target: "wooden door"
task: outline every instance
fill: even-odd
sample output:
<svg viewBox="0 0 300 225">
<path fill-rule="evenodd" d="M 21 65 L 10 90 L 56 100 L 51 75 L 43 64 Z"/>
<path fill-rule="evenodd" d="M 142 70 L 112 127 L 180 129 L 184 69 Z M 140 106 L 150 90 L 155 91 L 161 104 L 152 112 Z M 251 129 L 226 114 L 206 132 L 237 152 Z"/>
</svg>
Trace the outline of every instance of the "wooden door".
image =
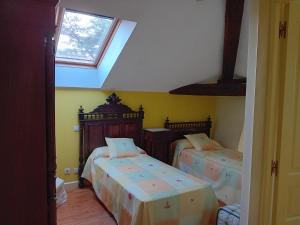
<svg viewBox="0 0 300 225">
<path fill-rule="evenodd" d="M 54 1 L 34 1 L 0 0 L 0 19 L 1 35 L 0 48 L 2 53 L 0 63 L 1 73 L 0 78 L 1 124 L 0 135 L 1 141 L 0 149 L 2 161 L 0 165 L 1 173 L 1 201 L 0 224 L 7 225 L 56 225 L 54 193 L 55 158 L 54 143 L 54 110 L 53 106 L 54 96 L 54 66 L 51 39 L 54 29 Z"/>
<path fill-rule="evenodd" d="M 279 168 L 277 192 L 275 199 L 276 215 L 275 213 L 276 225 L 300 225 L 300 1 L 294 1 L 289 4 L 288 16 L 287 49 L 285 74 L 284 93 L 281 140 L 279 156 Z"/>
<path fill-rule="evenodd" d="M 16 27 L 22 34 L 22 39 L 9 27 L 5 26 L 1 26 L 1 49 L 5 49 L 6 57 L 1 64 L 2 81 L 0 86 L 4 105 L 1 115 L 6 132 L 0 136 L 4 137 L 1 143 L 2 156 L 5 156 L 3 162 L 5 166 L 2 170 L 2 177 L 3 185 L 2 190 L 1 224 L 10 225 L 47 224 L 47 179 L 46 156 L 46 126 L 45 71 L 44 36 L 27 27 L 27 29 Z M 35 43 L 34 47 L 32 47 L 32 43 Z"/>
</svg>

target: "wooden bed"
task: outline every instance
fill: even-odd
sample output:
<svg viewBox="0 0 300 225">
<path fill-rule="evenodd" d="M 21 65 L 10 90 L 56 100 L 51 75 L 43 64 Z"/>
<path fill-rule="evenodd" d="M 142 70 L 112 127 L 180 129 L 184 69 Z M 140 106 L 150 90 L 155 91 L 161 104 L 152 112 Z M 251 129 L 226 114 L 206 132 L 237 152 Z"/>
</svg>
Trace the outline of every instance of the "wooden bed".
<svg viewBox="0 0 300 225">
<path fill-rule="evenodd" d="M 212 123 L 210 116 L 206 121 L 188 122 L 170 122 L 168 118 L 165 123 L 165 128 L 170 129 L 172 136 L 172 140 L 169 151 L 172 155 L 173 162 L 172 165 L 178 169 L 190 174 L 201 179 L 203 179 L 211 183 L 221 205 L 239 203 L 241 190 L 242 172 L 241 174 L 242 166 L 242 155 L 240 152 L 224 148 L 213 151 L 202 151 L 196 150 L 192 147 L 185 148 L 183 144 L 186 139 L 183 135 L 195 133 L 206 133 L 209 138 L 210 136 L 210 130 Z"/>
<path fill-rule="evenodd" d="M 79 169 L 79 187 L 84 187 L 84 180 L 81 176 L 85 163 L 89 156 L 96 147 L 106 146 L 105 137 L 122 137 L 133 138 L 136 145 L 141 147 L 143 138 L 142 135 L 144 113 L 142 105 L 140 106 L 139 111 L 134 111 L 127 106 L 121 103 L 121 99 L 114 93 L 106 99 L 106 103 L 98 106 L 91 112 L 85 114 L 84 109 L 81 105 L 79 110 L 80 136 Z"/>
</svg>

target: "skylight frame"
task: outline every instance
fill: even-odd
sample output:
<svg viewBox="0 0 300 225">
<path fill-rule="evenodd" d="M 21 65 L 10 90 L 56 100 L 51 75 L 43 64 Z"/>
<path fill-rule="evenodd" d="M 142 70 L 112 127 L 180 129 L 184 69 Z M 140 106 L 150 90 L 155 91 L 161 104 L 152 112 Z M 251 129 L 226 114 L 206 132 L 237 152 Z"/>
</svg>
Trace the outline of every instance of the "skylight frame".
<svg viewBox="0 0 300 225">
<path fill-rule="evenodd" d="M 121 20 L 115 17 L 104 16 L 102 15 L 91 13 L 84 12 L 72 9 L 64 8 L 66 9 L 60 10 L 60 11 L 57 15 L 57 19 L 56 23 L 58 26 L 57 25 L 56 44 L 56 49 L 57 49 L 61 33 L 61 29 L 63 22 L 65 12 L 72 12 L 87 15 L 101 18 L 105 18 L 112 19 L 113 21 L 105 37 L 102 45 L 99 49 L 97 53 L 97 57 L 95 59 L 94 63 L 91 63 L 84 60 L 73 59 L 69 59 L 55 56 L 55 63 L 64 65 L 79 66 L 89 67 L 93 67 L 97 68 L 99 64 L 111 42 L 120 24 Z"/>
</svg>

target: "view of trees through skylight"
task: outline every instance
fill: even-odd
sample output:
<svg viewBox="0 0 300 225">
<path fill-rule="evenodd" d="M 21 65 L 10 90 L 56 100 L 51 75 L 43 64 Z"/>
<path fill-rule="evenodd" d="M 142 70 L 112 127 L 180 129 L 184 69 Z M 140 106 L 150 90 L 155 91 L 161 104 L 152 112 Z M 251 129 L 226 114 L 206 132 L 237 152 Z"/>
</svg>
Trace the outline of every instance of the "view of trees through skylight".
<svg viewBox="0 0 300 225">
<path fill-rule="evenodd" d="M 96 64 L 100 54 L 103 49 L 104 45 L 114 23 L 114 19 L 112 18 L 98 16 L 67 10 L 66 10 L 63 17 L 62 25 L 60 31 L 56 53 L 56 60 L 58 61 L 75 62 L 91 64 Z"/>
</svg>

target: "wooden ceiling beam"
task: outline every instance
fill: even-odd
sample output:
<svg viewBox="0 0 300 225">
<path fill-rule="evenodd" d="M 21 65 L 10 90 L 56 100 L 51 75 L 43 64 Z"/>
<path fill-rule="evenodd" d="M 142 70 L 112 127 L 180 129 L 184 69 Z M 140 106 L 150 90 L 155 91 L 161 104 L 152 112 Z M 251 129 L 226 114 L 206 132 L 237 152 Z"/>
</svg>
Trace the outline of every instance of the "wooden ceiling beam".
<svg viewBox="0 0 300 225">
<path fill-rule="evenodd" d="M 244 0 L 227 0 L 226 3 L 225 21 L 224 42 L 223 57 L 223 61 L 222 74 L 221 81 L 226 83 L 232 81 L 233 79 L 236 62 L 238 48 L 241 28 L 243 14 L 244 6 Z"/>
<path fill-rule="evenodd" d="M 242 79 L 233 79 L 236 62 L 238 48 L 243 14 L 244 8 L 244 0 L 227 0 L 226 3 L 225 22 L 224 41 L 223 58 L 222 75 L 216 84 L 193 84 L 178 88 L 170 91 L 169 94 L 188 95 L 195 95 L 218 96 L 246 96 L 246 78 Z"/>
<path fill-rule="evenodd" d="M 246 83 L 243 83 L 237 82 L 235 83 L 227 83 L 207 84 L 193 84 L 181 87 L 173 90 L 169 92 L 170 94 L 181 95 L 192 95 L 213 96 L 245 96 L 246 94 Z"/>
</svg>

